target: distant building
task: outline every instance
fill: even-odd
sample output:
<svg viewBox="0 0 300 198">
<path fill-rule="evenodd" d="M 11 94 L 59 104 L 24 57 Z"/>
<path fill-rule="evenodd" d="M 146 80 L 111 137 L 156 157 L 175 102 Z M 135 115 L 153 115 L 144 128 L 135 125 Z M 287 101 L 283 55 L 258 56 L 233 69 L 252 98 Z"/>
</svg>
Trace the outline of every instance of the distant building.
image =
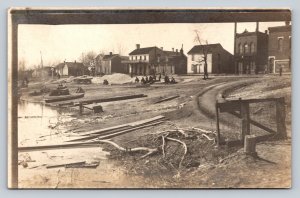
<svg viewBox="0 0 300 198">
<path fill-rule="evenodd" d="M 187 73 L 194 74 L 199 74 L 204 73 L 204 63 L 203 61 L 204 53 L 207 52 L 207 69 L 208 73 L 216 74 L 223 73 L 234 73 L 233 55 L 226 50 L 220 45 L 222 44 L 216 43 L 218 44 L 198 45 L 194 46 L 188 53 L 188 60 Z"/>
<path fill-rule="evenodd" d="M 290 72 L 291 70 L 291 26 L 289 22 L 287 22 L 285 26 L 272 27 L 268 28 L 269 32 L 268 53 L 268 68 L 270 73 L 278 73 L 281 66 L 283 72 Z"/>
<path fill-rule="evenodd" d="M 132 75 L 148 75 L 159 74 L 159 73 L 168 75 L 173 74 L 182 74 L 186 73 L 186 57 L 183 53 L 183 48 L 179 53 L 178 50 L 174 51 L 174 49 L 171 51 L 164 51 L 162 47 L 161 48 L 155 47 L 157 46 L 151 47 L 140 48 L 140 44 L 136 44 L 136 49 L 129 53 L 129 60 L 122 62 L 127 64 L 128 72 Z"/>
<path fill-rule="evenodd" d="M 66 62 L 66 61 L 63 63 L 61 63 L 56 66 L 56 72 L 61 76 L 75 76 L 88 75 L 89 73 L 88 68 L 83 65 L 83 63 L 75 62 L 77 61 L 71 62 Z"/>
<path fill-rule="evenodd" d="M 48 66 L 42 66 L 44 67 L 40 67 L 35 69 L 34 70 L 32 73 L 32 77 L 38 78 L 43 77 L 47 77 L 52 75 L 52 67 Z"/>
<path fill-rule="evenodd" d="M 128 60 L 128 57 L 124 56 L 120 56 L 119 54 L 113 54 L 111 51 L 108 55 L 104 55 L 100 54 L 95 58 L 95 70 L 97 75 L 103 74 L 122 73 L 126 73 L 128 72 L 125 64 L 122 63 L 123 60 Z"/>
<path fill-rule="evenodd" d="M 235 72 L 239 74 L 254 74 L 261 73 L 265 72 L 267 66 L 268 48 L 268 36 L 267 32 L 263 33 L 258 31 L 258 22 L 257 27 L 255 32 L 249 32 L 246 30 L 242 33 L 235 33 L 235 56 L 234 54 L 235 61 Z"/>
</svg>

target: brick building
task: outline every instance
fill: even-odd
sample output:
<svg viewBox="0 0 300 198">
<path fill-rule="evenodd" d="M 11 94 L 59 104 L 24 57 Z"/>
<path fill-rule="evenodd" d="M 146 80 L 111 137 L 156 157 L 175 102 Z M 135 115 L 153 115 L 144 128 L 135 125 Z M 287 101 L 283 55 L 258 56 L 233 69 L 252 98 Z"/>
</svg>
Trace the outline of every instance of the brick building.
<svg viewBox="0 0 300 198">
<path fill-rule="evenodd" d="M 233 55 L 223 48 L 221 44 L 217 43 L 218 44 L 198 45 L 194 46 L 188 53 L 188 62 L 187 73 L 197 74 L 204 73 L 204 68 L 203 55 L 206 51 L 207 53 L 207 69 L 208 73 L 218 74 L 221 73 L 234 73 L 234 70 Z"/>
<path fill-rule="evenodd" d="M 289 22 L 287 22 L 285 26 L 272 27 L 268 28 L 269 32 L 268 53 L 268 68 L 270 73 L 278 73 L 281 66 L 283 72 L 290 72 L 291 70 L 291 26 Z"/>
<path fill-rule="evenodd" d="M 258 22 L 255 32 L 249 32 L 246 30 L 242 33 L 235 33 L 235 53 L 234 57 L 235 61 L 235 73 L 240 74 L 254 74 L 261 73 L 265 72 L 267 66 L 268 48 L 268 36 L 267 32 L 263 33 L 258 31 Z"/>
</svg>

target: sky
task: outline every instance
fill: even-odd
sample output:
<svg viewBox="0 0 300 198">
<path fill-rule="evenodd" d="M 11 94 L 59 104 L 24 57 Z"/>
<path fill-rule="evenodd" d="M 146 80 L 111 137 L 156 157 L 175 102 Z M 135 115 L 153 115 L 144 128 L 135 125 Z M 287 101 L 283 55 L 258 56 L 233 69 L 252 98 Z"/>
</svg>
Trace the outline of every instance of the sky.
<svg viewBox="0 0 300 198">
<path fill-rule="evenodd" d="M 207 40 L 208 44 L 219 43 L 229 52 L 233 54 L 234 34 L 234 23 L 194 23 L 190 24 L 184 23 L 161 24 L 111 24 L 89 25 L 19 25 L 18 30 L 18 59 L 24 61 L 26 69 L 32 68 L 41 64 L 41 54 L 43 61 L 43 65 L 46 66 L 65 61 L 80 61 L 83 53 L 93 51 L 98 54 L 103 52 L 107 54 L 110 52 L 117 53 L 121 53 L 121 55 L 127 55 L 135 49 L 137 43 L 142 47 L 150 47 L 154 46 L 161 47 L 165 50 L 181 49 L 182 43 L 185 55 L 193 46 L 198 44 L 195 40 L 195 30 L 199 31 L 198 32 L 203 43 Z M 237 32 L 240 33 L 246 29 L 249 31 L 255 31 L 256 27 L 256 22 L 249 23 L 237 23 Z M 264 32 L 268 27 L 284 25 L 284 22 L 259 22 L 259 31 Z"/>
</svg>

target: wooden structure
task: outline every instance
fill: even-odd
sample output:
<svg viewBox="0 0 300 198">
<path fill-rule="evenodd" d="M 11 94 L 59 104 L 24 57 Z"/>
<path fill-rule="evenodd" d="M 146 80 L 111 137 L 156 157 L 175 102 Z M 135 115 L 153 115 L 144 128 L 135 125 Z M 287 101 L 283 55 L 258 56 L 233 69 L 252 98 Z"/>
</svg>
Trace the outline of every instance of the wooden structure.
<svg viewBox="0 0 300 198">
<path fill-rule="evenodd" d="M 246 135 L 250 135 L 250 124 L 251 124 L 272 134 L 277 136 L 279 138 L 286 138 L 287 136 L 285 122 L 286 111 L 285 110 L 285 101 L 283 97 L 281 98 L 276 98 L 254 99 L 250 99 L 242 100 L 241 98 L 238 100 L 225 100 L 221 102 L 217 101 L 216 104 L 216 118 L 217 138 L 217 142 L 220 146 L 220 130 L 219 123 L 220 119 L 219 117 L 219 113 L 226 112 L 231 114 L 241 119 L 241 140 L 242 144 Z M 272 129 L 263 125 L 260 123 L 251 119 L 250 116 L 249 105 L 252 103 L 259 103 L 262 102 L 276 102 L 276 116 L 277 130 L 275 131 Z"/>
</svg>

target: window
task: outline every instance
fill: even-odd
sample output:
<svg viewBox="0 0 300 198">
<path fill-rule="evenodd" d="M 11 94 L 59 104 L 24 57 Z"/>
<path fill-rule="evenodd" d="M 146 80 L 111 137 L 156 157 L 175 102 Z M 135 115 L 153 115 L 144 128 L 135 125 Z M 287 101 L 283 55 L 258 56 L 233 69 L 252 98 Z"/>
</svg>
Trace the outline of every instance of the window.
<svg viewBox="0 0 300 198">
<path fill-rule="evenodd" d="M 246 42 L 244 45 L 244 53 L 249 53 L 249 46 Z"/>
<path fill-rule="evenodd" d="M 281 37 L 279 38 L 278 39 L 278 51 L 282 51 L 283 49 L 283 38 Z"/>
<path fill-rule="evenodd" d="M 140 56 L 140 60 L 142 60 L 142 56 Z"/>
<path fill-rule="evenodd" d="M 137 56 L 135 56 L 135 60 L 137 60 Z"/>
<path fill-rule="evenodd" d="M 194 61 L 194 57 L 195 58 L 193 53 L 192 56 L 192 61 Z"/>
<path fill-rule="evenodd" d="M 254 53 L 255 51 L 255 46 L 253 42 L 250 44 L 250 53 Z"/>
<path fill-rule="evenodd" d="M 146 56 L 144 56 L 144 60 L 147 60 Z"/>
<path fill-rule="evenodd" d="M 289 36 L 289 49 L 291 49 L 291 44 L 292 46 L 291 41 L 291 36 Z"/>
<path fill-rule="evenodd" d="M 241 44 L 238 44 L 238 50 L 239 54 L 242 54 L 243 52 L 243 48 Z"/>
</svg>

